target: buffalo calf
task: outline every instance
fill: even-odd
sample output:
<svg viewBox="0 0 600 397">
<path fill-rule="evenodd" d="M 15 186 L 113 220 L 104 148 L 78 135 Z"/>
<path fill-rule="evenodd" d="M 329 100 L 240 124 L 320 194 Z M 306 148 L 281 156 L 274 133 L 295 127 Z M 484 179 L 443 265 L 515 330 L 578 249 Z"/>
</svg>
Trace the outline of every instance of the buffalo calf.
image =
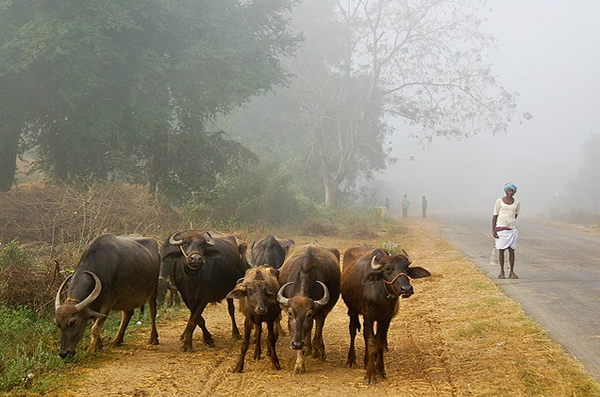
<svg viewBox="0 0 600 397">
<path fill-rule="evenodd" d="M 275 325 L 279 323 L 280 315 L 280 309 L 276 297 L 279 288 L 279 284 L 277 279 L 278 271 L 272 267 L 264 265 L 246 270 L 243 280 L 228 294 L 227 298 L 239 299 L 239 310 L 245 315 L 244 328 L 244 335 L 239 359 L 233 371 L 238 373 L 243 371 L 245 355 L 250 343 L 250 337 L 253 326 L 256 330 L 256 347 L 254 359 L 259 360 L 261 356 L 261 345 L 262 323 L 266 322 L 268 333 L 268 352 L 274 369 L 280 369 L 280 364 L 276 352 L 276 343 L 278 336 L 277 329 Z"/>
</svg>

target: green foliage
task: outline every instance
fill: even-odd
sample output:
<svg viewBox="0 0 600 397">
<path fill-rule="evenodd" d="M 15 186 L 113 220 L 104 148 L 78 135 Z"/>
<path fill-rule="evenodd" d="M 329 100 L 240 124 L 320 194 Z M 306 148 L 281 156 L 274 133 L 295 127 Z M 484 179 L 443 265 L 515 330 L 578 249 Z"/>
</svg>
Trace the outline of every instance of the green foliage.
<svg viewBox="0 0 600 397">
<path fill-rule="evenodd" d="M 63 362 L 56 353 L 57 334 L 56 329 L 49 316 L 40 316 L 31 310 L 24 308 L 9 309 L 0 301 L 0 392 L 6 392 L 18 386 L 23 386 L 38 376 L 56 368 L 63 367 Z"/>
<path fill-rule="evenodd" d="M 219 179 L 213 189 L 206 189 L 196 192 L 194 200 L 186 205 L 184 209 L 185 217 L 184 224 L 201 225 L 211 225 L 225 229 L 241 225 L 268 225 L 275 226 L 296 224 L 314 211 L 314 207 L 308 199 L 304 197 L 294 184 L 294 179 L 290 175 L 282 174 L 274 167 L 270 165 L 254 167 L 246 173 L 230 174 Z"/>
<path fill-rule="evenodd" d="M 240 105 L 253 95 L 265 92 L 286 79 L 278 58 L 293 51 L 300 37 L 289 33 L 287 16 L 295 0 L 275 0 L 267 2 L 249 2 L 237 0 L 178 2 L 155 0 L 140 2 L 125 2 L 110 0 L 100 2 L 24 0 L 19 2 L 5 1 L 0 4 L 0 103 L 0 139 L 11 144 L 1 158 L 14 162 L 20 136 L 22 144 L 20 150 L 34 149 L 37 155 L 36 167 L 54 178 L 69 182 L 84 182 L 114 180 L 150 184 L 154 191 L 172 181 L 187 194 L 206 179 L 229 170 L 235 157 L 242 159 L 243 151 L 228 151 L 225 162 L 222 154 L 233 146 L 226 139 L 213 139 L 218 133 L 206 130 L 207 121 Z M 10 174 L 0 181 L 1 188 L 6 185 L 5 179 L 13 180 L 14 168 L 2 167 Z M 222 151 L 210 150 L 223 145 Z"/>
<path fill-rule="evenodd" d="M 34 262 L 33 259 L 21 245 L 17 241 L 13 240 L 8 243 L 4 245 L 0 245 L 0 269 L 9 267 L 10 266 L 18 266 L 27 268 L 32 266 Z"/>
</svg>

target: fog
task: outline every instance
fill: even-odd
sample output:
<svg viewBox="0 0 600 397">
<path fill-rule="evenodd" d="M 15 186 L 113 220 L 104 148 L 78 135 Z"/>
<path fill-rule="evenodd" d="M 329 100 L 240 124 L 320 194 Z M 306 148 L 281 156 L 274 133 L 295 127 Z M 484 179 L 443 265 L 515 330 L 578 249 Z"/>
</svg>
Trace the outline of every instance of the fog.
<svg viewBox="0 0 600 397">
<path fill-rule="evenodd" d="M 394 188 L 396 197 L 391 201 L 397 208 L 400 198 L 406 193 L 411 200 L 414 208 L 420 208 L 421 196 L 426 195 L 432 210 L 453 207 L 491 208 L 495 199 L 503 194 L 502 186 L 511 180 L 518 188 L 517 197 L 522 201 L 522 211 L 537 214 L 547 211 L 565 192 L 568 181 L 574 177 L 581 164 L 581 153 L 586 139 L 591 135 L 600 133 L 600 76 L 597 72 L 600 64 L 600 25 L 597 20 L 600 10 L 600 2 L 592 0 L 578 0 L 574 2 L 534 0 L 489 0 L 485 29 L 497 38 L 497 48 L 489 50 L 489 60 L 501 84 L 509 90 L 518 92 L 517 111 L 507 134 L 500 135 L 482 134 L 464 141 L 449 141 L 437 137 L 432 144 L 425 147 L 409 137 L 409 130 L 399 124 L 392 142 L 393 156 L 400 159 L 380 176 Z M 522 121 L 521 114 L 530 112 L 534 117 L 528 121 Z"/>
</svg>

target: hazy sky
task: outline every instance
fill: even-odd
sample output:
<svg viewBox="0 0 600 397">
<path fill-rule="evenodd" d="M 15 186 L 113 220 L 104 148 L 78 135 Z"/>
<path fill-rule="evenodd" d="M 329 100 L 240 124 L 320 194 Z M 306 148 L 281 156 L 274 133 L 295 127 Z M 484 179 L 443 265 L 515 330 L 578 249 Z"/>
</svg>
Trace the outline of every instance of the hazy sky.
<svg viewBox="0 0 600 397">
<path fill-rule="evenodd" d="M 494 199 L 503 194 L 502 189 L 505 182 L 512 181 L 517 185 L 524 212 L 538 213 L 565 191 L 565 185 L 575 174 L 581 163 L 580 156 L 586 138 L 593 134 L 600 134 L 600 26 L 597 18 L 600 13 L 600 1 L 594 0 L 493 0 L 488 2 L 487 22 L 484 27 L 498 39 L 497 48 L 489 52 L 494 73 L 507 90 L 520 93 L 517 99 L 518 113 L 507 134 L 499 136 L 481 135 L 462 142 L 449 142 L 440 138 L 424 151 L 418 143 L 408 141 L 406 135 L 396 134 L 393 145 L 394 155 L 402 159 L 414 156 L 415 162 L 401 160 L 384 174 L 384 178 L 394 186 L 399 196 L 407 194 L 419 208 L 421 195 L 428 196 L 430 208 L 465 205 L 492 208 Z M 522 112 L 530 112 L 534 118 L 522 124 L 517 121 Z"/>
</svg>

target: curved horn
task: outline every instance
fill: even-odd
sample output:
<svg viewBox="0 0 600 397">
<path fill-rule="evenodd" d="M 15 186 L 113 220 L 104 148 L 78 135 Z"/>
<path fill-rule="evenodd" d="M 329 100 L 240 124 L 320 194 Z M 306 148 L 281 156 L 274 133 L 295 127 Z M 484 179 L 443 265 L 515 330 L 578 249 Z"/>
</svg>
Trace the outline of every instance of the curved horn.
<svg viewBox="0 0 600 397">
<path fill-rule="evenodd" d="M 64 287 L 67 283 L 73 276 L 73 274 L 71 274 L 64 280 L 60 286 L 56 295 L 55 302 L 55 310 L 58 309 L 59 306 L 61 306 L 60 296 Z"/>
<path fill-rule="evenodd" d="M 76 310 L 79 311 L 85 308 L 90 304 L 98 297 L 100 293 L 102 288 L 102 284 L 98 277 L 93 273 L 89 271 L 83 271 L 88 274 L 95 280 L 95 285 L 93 290 L 90 295 L 81 302 L 75 305 Z"/>
<path fill-rule="evenodd" d="M 169 243 L 175 246 L 180 246 L 182 243 L 183 245 L 183 240 L 175 239 L 175 236 L 179 234 L 179 232 L 175 232 L 169 239 Z"/>
<path fill-rule="evenodd" d="M 205 244 L 208 246 L 214 246 L 215 242 L 211 234 L 207 231 L 206 233 L 205 231 Z"/>
<path fill-rule="evenodd" d="M 289 282 L 285 284 L 279 289 L 279 290 L 277 294 L 277 301 L 281 304 L 285 306 L 288 306 L 288 303 L 289 299 L 284 296 L 283 293 L 284 289 L 288 286 L 294 284 L 294 282 Z"/>
<path fill-rule="evenodd" d="M 321 285 L 323 289 L 324 293 L 323 297 L 319 300 L 314 302 L 316 305 L 320 306 L 324 306 L 328 303 L 329 299 L 329 290 L 327 286 L 322 282 L 317 280 L 317 283 L 321 284 Z"/>
<path fill-rule="evenodd" d="M 401 254 L 405 256 L 409 263 L 409 265 L 412 264 L 412 260 L 407 252 L 403 249 L 401 250 Z"/>
<path fill-rule="evenodd" d="M 371 267 L 372 269 L 377 271 L 383 268 L 383 264 L 377 263 L 376 265 L 376 256 L 377 255 L 373 256 L 371 263 Z"/>
</svg>

